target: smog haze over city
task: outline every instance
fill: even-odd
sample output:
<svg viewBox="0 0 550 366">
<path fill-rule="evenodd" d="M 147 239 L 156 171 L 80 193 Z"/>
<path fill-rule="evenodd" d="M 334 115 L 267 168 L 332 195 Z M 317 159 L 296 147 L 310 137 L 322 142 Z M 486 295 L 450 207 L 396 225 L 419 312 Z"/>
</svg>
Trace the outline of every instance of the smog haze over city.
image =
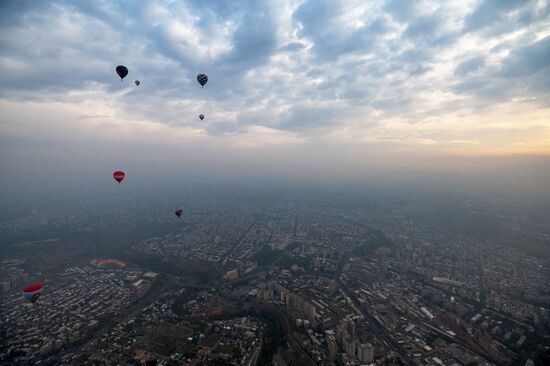
<svg viewBox="0 0 550 366">
<path fill-rule="evenodd" d="M 5 1 L 0 2 L 0 365 L 546 365 L 550 363 L 550 0 L 418 0 L 305 0 Z"/>
</svg>

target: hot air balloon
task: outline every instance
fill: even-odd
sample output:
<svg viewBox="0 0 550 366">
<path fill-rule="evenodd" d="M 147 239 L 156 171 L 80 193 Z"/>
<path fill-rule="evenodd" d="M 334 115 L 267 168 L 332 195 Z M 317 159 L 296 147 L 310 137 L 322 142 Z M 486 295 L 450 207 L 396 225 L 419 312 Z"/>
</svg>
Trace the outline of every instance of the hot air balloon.
<svg viewBox="0 0 550 366">
<path fill-rule="evenodd" d="M 127 67 L 126 67 L 122 65 L 118 65 L 116 68 L 116 72 L 121 79 L 121 81 L 128 75 L 128 71 Z"/>
<path fill-rule="evenodd" d="M 199 117 L 202 121 L 204 119 L 204 115 L 200 114 L 202 115 L 199 115 Z"/>
<path fill-rule="evenodd" d="M 197 76 L 197 80 L 202 87 L 207 83 L 208 79 L 207 75 L 203 74 L 198 74 Z"/>
<path fill-rule="evenodd" d="M 182 216 L 183 212 L 184 211 L 180 208 L 179 208 L 175 210 L 175 213 L 178 218 Z"/>
<path fill-rule="evenodd" d="M 120 183 L 125 177 L 125 173 L 122 171 L 117 171 L 113 172 L 113 177 L 120 185 Z"/>
<path fill-rule="evenodd" d="M 39 283 L 33 283 L 35 284 L 30 284 L 23 288 L 22 293 L 24 297 L 28 300 L 33 303 L 39 298 L 43 289 L 43 284 Z"/>
<path fill-rule="evenodd" d="M 140 81 L 139 80 L 135 80 L 135 85 L 138 86 L 140 85 Z"/>
</svg>

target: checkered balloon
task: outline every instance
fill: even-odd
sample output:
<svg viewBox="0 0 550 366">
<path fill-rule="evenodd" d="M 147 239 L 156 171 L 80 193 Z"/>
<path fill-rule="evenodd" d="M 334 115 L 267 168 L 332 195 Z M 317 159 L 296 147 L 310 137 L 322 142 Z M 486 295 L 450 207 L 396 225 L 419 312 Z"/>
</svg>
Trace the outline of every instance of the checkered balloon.
<svg viewBox="0 0 550 366">
<path fill-rule="evenodd" d="M 207 83 L 208 79 L 207 75 L 203 74 L 198 74 L 197 76 L 197 80 L 202 87 Z"/>
</svg>

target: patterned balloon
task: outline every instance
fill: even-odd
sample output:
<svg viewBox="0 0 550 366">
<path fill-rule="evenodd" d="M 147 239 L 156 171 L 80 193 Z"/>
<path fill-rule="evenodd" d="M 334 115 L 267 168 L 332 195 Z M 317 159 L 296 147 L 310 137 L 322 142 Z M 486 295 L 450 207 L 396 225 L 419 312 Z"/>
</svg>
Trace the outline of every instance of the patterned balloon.
<svg viewBox="0 0 550 366">
<path fill-rule="evenodd" d="M 203 74 L 198 74 L 197 76 L 197 80 L 202 87 L 207 83 L 208 79 L 207 75 Z"/>
</svg>

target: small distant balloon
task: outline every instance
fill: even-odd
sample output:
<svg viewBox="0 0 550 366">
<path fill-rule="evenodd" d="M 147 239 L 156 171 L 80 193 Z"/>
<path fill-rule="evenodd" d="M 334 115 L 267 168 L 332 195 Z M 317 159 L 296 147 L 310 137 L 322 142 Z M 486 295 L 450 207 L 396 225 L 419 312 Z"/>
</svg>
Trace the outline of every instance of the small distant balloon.
<svg viewBox="0 0 550 366">
<path fill-rule="evenodd" d="M 184 211 L 180 208 L 179 208 L 175 210 L 175 213 L 178 218 L 182 216 L 183 212 Z"/>
<path fill-rule="evenodd" d="M 35 284 L 30 284 L 24 287 L 22 291 L 23 295 L 26 299 L 32 303 L 33 303 L 40 297 L 44 286 L 40 283 L 33 283 Z"/>
<path fill-rule="evenodd" d="M 207 83 L 208 79 L 207 75 L 203 74 L 198 74 L 197 76 L 197 80 L 202 87 Z"/>
<path fill-rule="evenodd" d="M 127 67 L 126 67 L 122 65 L 118 65 L 116 68 L 116 72 L 121 79 L 121 81 L 128 75 L 128 71 Z"/>
<path fill-rule="evenodd" d="M 122 171 L 117 171 L 113 172 L 113 177 L 120 185 L 120 183 L 125 177 L 125 173 Z"/>
<path fill-rule="evenodd" d="M 140 81 L 139 80 L 135 80 L 135 85 L 138 86 L 140 85 Z"/>
<path fill-rule="evenodd" d="M 204 119 L 204 115 L 202 114 L 200 114 L 199 117 L 202 121 Z"/>
</svg>

